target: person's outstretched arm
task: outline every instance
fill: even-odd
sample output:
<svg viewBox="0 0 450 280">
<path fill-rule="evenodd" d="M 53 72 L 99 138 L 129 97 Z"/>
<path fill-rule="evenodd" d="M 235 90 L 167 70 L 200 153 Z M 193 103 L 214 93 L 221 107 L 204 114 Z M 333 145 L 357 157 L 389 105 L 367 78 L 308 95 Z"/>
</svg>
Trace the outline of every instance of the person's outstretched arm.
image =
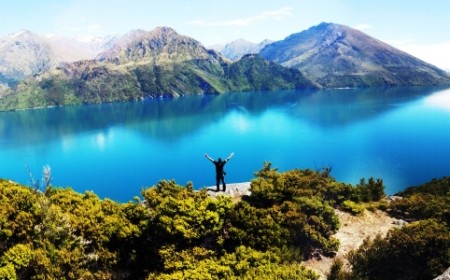
<svg viewBox="0 0 450 280">
<path fill-rule="evenodd" d="M 232 152 L 225 160 L 225 161 L 229 161 L 234 155 L 234 152 Z"/>
<path fill-rule="evenodd" d="M 208 154 L 203 155 L 209 160 L 212 162 L 214 162 L 214 159 L 209 156 L 208 155 Z"/>
</svg>

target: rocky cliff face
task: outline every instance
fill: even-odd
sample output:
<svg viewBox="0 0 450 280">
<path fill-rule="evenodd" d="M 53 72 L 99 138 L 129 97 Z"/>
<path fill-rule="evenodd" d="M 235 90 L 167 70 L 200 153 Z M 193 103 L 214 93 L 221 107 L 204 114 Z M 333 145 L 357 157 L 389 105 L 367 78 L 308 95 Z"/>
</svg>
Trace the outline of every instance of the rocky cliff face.
<svg viewBox="0 0 450 280">
<path fill-rule="evenodd" d="M 290 36 L 285 39 L 266 46 L 260 53 L 265 58 L 285 66 L 301 70 L 324 87 L 350 87 L 396 85 L 421 85 L 450 84 L 450 78 L 447 73 L 406 53 L 392 47 L 359 31 L 343 25 L 328 23 L 323 23 L 302 32 Z"/>
<path fill-rule="evenodd" d="M 442 272 L 444 273 L 434 279 L 435 280 L 450 280 L 450 267 L 444 272 Z"/>
</svg>

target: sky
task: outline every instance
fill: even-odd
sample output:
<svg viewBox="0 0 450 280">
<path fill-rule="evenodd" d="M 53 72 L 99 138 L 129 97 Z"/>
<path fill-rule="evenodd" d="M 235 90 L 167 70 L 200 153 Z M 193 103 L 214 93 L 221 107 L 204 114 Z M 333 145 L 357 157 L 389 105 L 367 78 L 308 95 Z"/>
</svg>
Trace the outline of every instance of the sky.
<svg viewBox="0 0 450 280">
<path fill-rule="evenodd" d="M 409 53 L 444 70 L 450 70 L 450 0 L 444 0 L 267 0 L 109 0 L 1 0 L 0 5 L 0 37 L 15 33 L 25 29 L 41 35 L 58 34 L 88 38 L 92 36 L 121 35 L 133 29 L 151 30 L 159 26 L 168 26 L 174 28 L 180 34 L 192 37 L 207 46 L 227 43 L 240 38 L 257 43 L 265 39 L 281 40 L 293 33 L 297 33 L 324 22 L 338 23 L 361 30 L 367 34 Z"/>
</svg>

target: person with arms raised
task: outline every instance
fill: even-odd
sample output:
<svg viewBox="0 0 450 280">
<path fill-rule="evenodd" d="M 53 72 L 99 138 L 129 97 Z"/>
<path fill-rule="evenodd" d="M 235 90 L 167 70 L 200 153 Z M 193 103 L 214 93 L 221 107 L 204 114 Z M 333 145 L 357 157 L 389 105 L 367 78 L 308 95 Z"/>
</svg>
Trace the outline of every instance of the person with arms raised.
<svg viewBox="0 0 450 280">
<path fill-rule="evenodd" d="M 219 157 L 217 161 L 216 161 L 207 154 L 204 155 L 207 159 L 211 161 L 215 166 L 216 174 L 216 192 L 220 191 L 220 182 L 222 182 L 222 190 L 225 191 L 226 189 L 226 184 L 224 180 L 224 175 L 225 177 L 226 173 L 224 170 L 224 167 L 227 162 L 234 156 L 234 152 L 233 152 L 224 160 L 223 160 Z"/>
</svg>

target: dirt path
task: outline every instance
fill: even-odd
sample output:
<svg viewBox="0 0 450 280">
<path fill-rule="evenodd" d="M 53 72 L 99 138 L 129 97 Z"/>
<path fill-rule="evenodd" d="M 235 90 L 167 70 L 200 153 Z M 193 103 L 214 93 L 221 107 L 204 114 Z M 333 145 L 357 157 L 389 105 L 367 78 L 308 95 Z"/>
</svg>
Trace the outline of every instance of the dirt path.
<svg viewBox="0 0 450 280">
<path fill-rule="evenodd" d="M 377 210 L 373 212 L 366 210 L 363 215 L 355 216 L 339 210 L 335 210 L 341 222 L 340 230 L 333 236 L 340 240 L 340 247 L 337 253 L 336 257 L 341 257 L 344 261 L 344 267 L 349 267 L 348 264 L 344 258 L 348 252 L 359 247 L 366 237 L 374 238 L 378 234 L 385 236 L 389 230 L 395 227 L 399 227 L 396 219 L 390 217 L 384 212 Z M 241 183 L 227 184 L 227 190 L 218 192 L 213 191 L 209 192 L 211 196 L 224 195 L 229 195 L 233 197 L 234 201 L 239 201 L 242 195 L 250 195 L 250 181 Z M 307 267 L 315 271 L 320 275 L 320 279 L 324 280 L 331 267 L 333 262 L 333 258 L 328 258 L 322 256 L 320 260 L 314 259 L 309 260 L 302 263 Z M 207 189 L 215 190 L 215 186 L 211 187 L 207 187 Z"/>
<path fill-rule="evenodd" d="M 360 216 L 352 216 L 351 214 L 337 210 L 335 210 L 340 219 L 341 225 L 340 230 L 333 236 L 340 240 L 340 247 L 337 253 L 336 257 L 344 257 L 350 251 L 359 247 L 366 237 L 374 238 L 378 234 L 385 236 L 389 230 L 396 226 L 395 223 L 395 219 L 391 218 L 384 212 L 378 210 L 374 212 L 371 212 L 366 210 L 364 214 Z M 320 279 L 326 279 L 326 276 L 330 269 L 333 261 L 333 258 L 322 257 L 320 260 L 314 259 L 309 260 L 303 263 L 307 267 L 312 269 L 320 275 Z M 345 266 L 348 266 L 348 263 L 344 263 Z"/>
</svg>

